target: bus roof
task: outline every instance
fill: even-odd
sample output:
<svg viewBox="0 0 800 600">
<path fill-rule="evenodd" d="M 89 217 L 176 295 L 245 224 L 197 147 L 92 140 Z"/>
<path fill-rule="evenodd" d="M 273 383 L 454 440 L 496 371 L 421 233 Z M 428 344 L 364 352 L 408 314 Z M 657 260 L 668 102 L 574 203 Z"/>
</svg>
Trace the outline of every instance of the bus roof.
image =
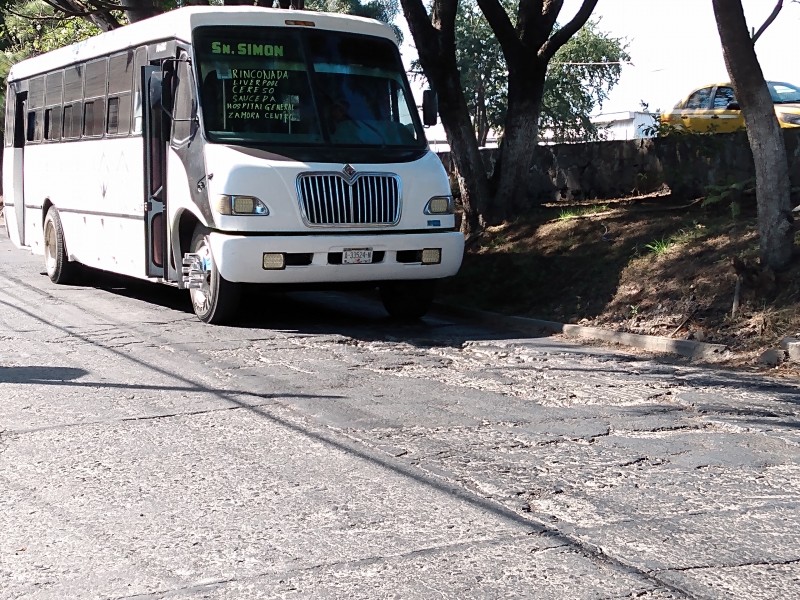
<svg viewBox="0 0 800 600">
<path fill-rule="evenodd" d="M 192 31 L 195 27 L 210 25 L 303 27 L 300 25 L 292 25 L 289 21 L 313 22 L 315 27 L 328 30 L 345 31 L 383 37 L 396 42 L 396 35 L 390 26 L 375 20 L 341 14 L 245 6 L 190 6 L 169 11 L 160 15 L 95 36 L 74 44 L 24 60 L 14 65 L 9 72 L 8 81 L 23 79 L 86 60 L 133 48 L 156 41 L 177 40 L 189 43 Z"/>
</svg>

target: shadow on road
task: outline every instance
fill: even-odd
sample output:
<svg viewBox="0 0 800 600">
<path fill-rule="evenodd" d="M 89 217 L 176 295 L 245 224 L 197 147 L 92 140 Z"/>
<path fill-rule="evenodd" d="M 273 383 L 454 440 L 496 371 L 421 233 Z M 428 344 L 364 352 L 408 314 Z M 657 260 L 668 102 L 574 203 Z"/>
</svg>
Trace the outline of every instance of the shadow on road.
<svg viewBox="0 0 800 600">
<path fill-rule="evenodd" d="M 79 368 L 50 366 L 0 366 L 0 382 L 7 383 L 22 383 L 39 384 L 62 383 L 75 380 L 88 374 L 88 371 Z"/>
<path fill-rule="evenodd" d="M 268 330 L 318 335 L 339 335 L 362 341 L 402 342 L 420 348 L 443 347 L 461 348 L 469 342 L 517 340 L 542 352 L 592 356 L 615 364 L 597 368 L 604 370 L 639 370 L 644 378 L 674 374 L 691 387 L 729 389 L 739 392 L 756 391 L 772 395 L 774 399 L 800 405 L 800 385 L 764 376 L 706 365 L 693 365 L 686 359 L 673 356 L 626 353 L 625 347 L 589 346 L 561 340 L 545 332 L 535 335 L 514 330 L 471 323 L 466 319 L 433 310 L 423 319 L 406 322 L 393 320 L 386 314 L 374 290 L 268 292 L 256 287 L 245 290 L 236 322 L 220 329 L 224 331 Z M 175 310 L 184 316 L 193 314 L 187 291 L 97 271 L 90 271 L 91 286 L 110 293 Z"/>
</svg>

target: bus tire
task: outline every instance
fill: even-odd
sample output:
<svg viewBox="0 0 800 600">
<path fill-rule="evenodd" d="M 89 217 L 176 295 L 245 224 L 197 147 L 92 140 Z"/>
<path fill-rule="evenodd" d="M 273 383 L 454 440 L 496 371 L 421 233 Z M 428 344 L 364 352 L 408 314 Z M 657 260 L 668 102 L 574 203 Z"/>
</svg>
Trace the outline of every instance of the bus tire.
<svg viewBox="0 0 800 600">
<path fill-rule="evenodd" d="M 235 283 L 229 282 L 221 276 L 213 259 L 208 238 L 208 228 L 198 224 L 193 234 L 190 246 L 190 253 L 199 254 L 205 265 L 205 275 L 204 280 L 200 288 L 190 288 L 190 296 L 194 312 L 203 321 L 210 324 L 223 324 L 232 320 L 238 308 L 241 294 L 241 287 Z"/>
<path fill-rule="evenodd" d="M 63 229 L 59 214 L 55 207 L 51 206 L 46 214 L 43 226 L 44 250 L 46 273 L 52 282 L 58 284 L 65 284 L 75 280 L 79 264 L 69 261 Z"/>
<path fill-rule="evenodd" d="M 433 303 L 436 292 L 436 280 L 420 280 L 418 281 L 399 281 L 383 283 L 379 287 L 379 294 L 384 307 L 392 318 L 400 320 L 412 320 L 419 319 L 427 313 Z"/>
</svg>

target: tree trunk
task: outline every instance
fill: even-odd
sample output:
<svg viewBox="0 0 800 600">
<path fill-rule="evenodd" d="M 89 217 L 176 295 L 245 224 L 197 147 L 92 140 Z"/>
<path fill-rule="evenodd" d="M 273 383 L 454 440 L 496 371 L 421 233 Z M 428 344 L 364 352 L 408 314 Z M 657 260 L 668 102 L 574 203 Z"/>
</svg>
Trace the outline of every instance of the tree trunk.
<svg viewBox="0 0 800 600">
<path fill-rule="evenodd" d="M 466 235 L 480 232 L 484 225 L 483 219 L 489 199 L 488 176 L 481 156 L 460 80 L 455 51 L 455 12 L 458 0 L 435 0 L 431 18 L 420 0 L 401 0 L 403 11 L 417 48 L 420 64 L 439 101 L 439 112 L 451 150 L 451 156 L 456 169 L 464 212 L 461 229 Z"/>
<path fill-rule="evenodd" d="M 751 40 L 740 0 L 712 0 L 725 61 L 737 98 L 742 110 L 755 165 L 761 266 L 775 270 L 786 269 L 792 257 L 794 237 L 788 163 L 784 139 L 774 110 L 774 106 Z"/>
<path fill-rule="evenodd" d="M 538 119 L 547 64 L 556 52 L 586 23 L 598 0 L 582 0 L 576 15 L 562 27 L 556 27 L 558 14 L 563 6 L 563 0 L 540 0 L 518 3 L 516 25 L 509 16 L 500 0 L 476 0 L 500 44 L 509 70 L 508 113 L 502 142 L 495 168 L 498 196 L 492 202 L 491 187 L 480 153 L 475 131 L 470 118 L 456 59 L 455 16 L 459 6 L 458 0 L 432 0 L 430 16 L 423 0 L 401 0 L 403 12 L 416 45 L 423 72 L 440 98 L 439 112 L 451 147 L 451 154 L 460 176 L 459 180 L 465 210 L 464 231 L 477 231 L 485 225 L 488 218 L 497 223 L 507 217 L 515 217 L 526 205 L 529 172 L 534 160 Z M 489 211 L 496 205 L 497 209 L 493 215 Z"/>
<path fill-rule="evenodd" d="M 492 224 L 515 218 L 530 208 L 529 188 L 530 171 L 538 142 L 538 121 L 544 85 L 544 77 L 536 74 L 535 69 L 509 65 L 508 111 L 505 122 L 503 137 L 492 177 L 492 183 L 494 187 L 494 197 L 489 220 Z"/>
<path fill-rule="evenodd" d="M 164 10 L 157 8 L 154 4 L 153 0 L 120 0 L 120 7 L 125 13 L 130 23 L 138 22 L 164 12 Z"/>
<path fill-rule="evenodd" d="M 483 229 L 489 196 L 489 189 L 487 171 L 482 158 L 458 76 L 453 78 L 441 73 L 437 80 L 432 82 L 439 98 L 439 112 L 451 150 L 451 156 L 457 170 L 459 187 L 464 213 L 461 230 L 466 234 L 476 233 Z M 420 56 L 420 62 L 424 65 Z"/>
</svg>

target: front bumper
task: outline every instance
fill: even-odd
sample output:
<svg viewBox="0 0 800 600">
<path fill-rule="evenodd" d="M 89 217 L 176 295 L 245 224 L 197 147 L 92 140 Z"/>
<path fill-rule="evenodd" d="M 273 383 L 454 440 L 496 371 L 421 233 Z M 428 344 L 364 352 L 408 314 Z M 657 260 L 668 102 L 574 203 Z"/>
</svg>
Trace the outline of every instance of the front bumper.
<svg viewBox="0 0 800 600">
<path fill-rule="evenodd" d="M 464 238 L 460 232 L 454 232 L 347 235 L 298 235 L 294 236 L 268 235 L 233 235 L 213 231 L 209 237 L 213 257 L 221 275 L 228 281 L 242 283 L 284 283 L 291 284 L 357 282 L 401 280 L 438 279 L 455 275 L 460 267 L 464 249 Z M 369 264 L 336 264 L 335 257 L 345 250 L 355 248 L 371 248 L 376 261 Z M 306 264 L 289 265 L 279 270 L 267 270 L 262 267 L 264 253 L 283 253 L 291 257 L 301 257 Z M 437 264 L 422 264 L 413 260 L 414 252 L 432 248 L 441 249 L 441 262 Z"/>
</svg>

